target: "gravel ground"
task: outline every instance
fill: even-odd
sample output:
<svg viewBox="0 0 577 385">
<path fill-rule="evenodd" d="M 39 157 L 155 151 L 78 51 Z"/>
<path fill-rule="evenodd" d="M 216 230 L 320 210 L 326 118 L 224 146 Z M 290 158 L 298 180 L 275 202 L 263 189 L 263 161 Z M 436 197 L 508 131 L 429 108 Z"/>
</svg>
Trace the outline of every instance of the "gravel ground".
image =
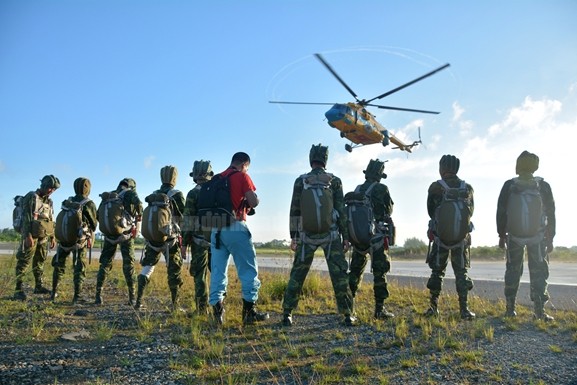
<svg viewBox="0 0 577 385">
<path fill-rule="evenodd" d="M 300 353 L 312 348 L 316 353 L 297 358 L 301 365 L 282 366 L 273 373 L 266 367 L 259 366 L 266 347 L 258 347 L 258 341 L 250 341 L 254 336 L 236 326 L 225 327 L 226 358 L 207 363 L 212 366 L 255 363 L 250 379 L 258 378 L 257 384 L 324 384 L 312 366 L 320 360 L 329 365 L 343 367 L 362 357 L 375 367 L 394 384 L 577 384 L 577 344 L 570 332 L 552 329 L 544 330 L 535 322 L 521 322 L 516 330 L 499 318 L 486 318 L 494 330 L 493 341 L 483 338 L 469 338 L 466 346 L 457 349 L 462 355 L 471 352 L 479 357 L 477 364 L 473 358 L 470 369 L 463 364 L 467 359 L 447 363 L 449 349 L 433 350 L 434 341 L 430 341 L 429 348 L 419 352 L 408 342 L 399 345 L 392 322 L 377 324 L 368 321 L 351 328 L 343 327 L 337 314 L 315 315 L 295 315 L 295 326 L 288 328 L 279 326 L 281 315 L 271 313 L 271 319 L 259 327 L 271 329 L 271 333 L 282 333 Z M 148 334 L 143 338 L 136 338 L 139 315 L 123 302 L 124 292 L 116 294 L 102 306 L 87 304 L 74 306 L 62 304 L 67 309 L 64 317 L 48 317 L 44 328 L 62 331 L 62 336 L 53 342 L 14 342 L 14 336 L 3 334 L 0 338 L 0 384 L 9 385 L 48 384 L 144 384 L 163 385 L 204 383 L 190 374 L 184 374 L 170 367 L 190 356 L 193 348 L 174 342 L 177 331 L 166 308 L 166 299 L 146 298 L 150 310 L 154 309 L 153 316 L 162 326 L 161 331 Z M 86 329 L 95 330 L 94 321 L 105 325 L 114 325 L 111 338 L 100 341 Z M 410 356 L 417 356 L 422 363 L 416 366 L 398 364 Z M 29 314 L 22 314 L 19 319 L 2 320 L 2 322 L 32 322 Z M 32 306 L 42 306 L 48 299 L 31 295 Z M 400 316 L 412 317 L 409 309 L 392 309 Z M 470 322 L 457 321 L 455 326 L 473 329 Z M 363 383 L 377 383 L 378 378 L 365 378 Z M 225 377 L 216 379 L 212 383 L 228 383 Z M 530 318 L 526 311 L 522 316 Z M 410 333 L 421 333 L 415 329 Z"/>
</svg>

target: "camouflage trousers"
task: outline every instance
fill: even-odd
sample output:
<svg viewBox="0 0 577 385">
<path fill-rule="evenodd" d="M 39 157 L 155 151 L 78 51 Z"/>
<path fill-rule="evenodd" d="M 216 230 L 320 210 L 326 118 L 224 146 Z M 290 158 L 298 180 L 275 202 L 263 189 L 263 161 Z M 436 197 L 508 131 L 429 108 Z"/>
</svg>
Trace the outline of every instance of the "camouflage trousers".
<svg viewBox="0 0 577 385">
<path fill-rule="evenodd" d="M 16 254 L 16 266 L 15 270 L 16 276 L 16 283 L 17 287 L 21 286 L 24 274 L 25 274 L 32 260 L 32 270 L 35 280 L 35 285 L 39 287 L 42 283 L 44 268 L 44 264 L 48 255 L 48 239 L 40 239 L 34 238 L 34 244 L 30 247 L 26 247 L 24 244 L 24 240 L 21 241 L 19 248 Z"/>
<path fill-rule="evenodd" d="M 193 277 L 195 286 L 195 299 L 197 307 L 200 306 L 208 307 L 208 292 L 209 288 L 208 277 L 210 266 L 210 247 L 206 248 L 195 243 L 191 243 L 191 257 L 189 269 L 189 273 Z"/>
<path fill-rule="evenodd" d="M 146 276 L 149 280 L 152 272 L 163 254 L 165 255 L 167 267 L 167 271 L 168 285 L 171 290 L 179 288 L 183 283 L 181 272 L 183 263 L 181 255 L 180 246 L 178 242 L 174 242 L 174 245 L 155 245 L 148 243 L 145 248 L 144 256 L 140 263 L 143 268 L 140 274 Z"/>
<path fill-rule="evenodd" d="M 349 284 L 353 297 L 354 297 L 363 279 L 363 273 L 370 257 L 371 263 L 370 270 L 373 275 L 373 291 L 376 304 L 382 304 L 389 296 L 388 285 L 386 275 L 390 270 L 391 266 L 389 255 L 385 251 L 384 245 L 372 251 L 360 251 L 355 248 L 352 254 L 349 270 Z"/>
<path fill-rule="evenodd" d="M 518 290 L 521 277 L 523 273 L 524 255 L 526 249 L 527 253 L 528 265 L 530 276 L 530 296 L 532 301 L 539 300 L 544 303 L 549 299 L 547 280 L 549 276 L 549 259 L 546 250 L 546 246 L 545 242 L 541 242 L 531 245 L 520 245 L 509 239 L 507 245 L 507 253 L 506 270 L 504 279 L 505 287 L 504 291 L 505 297 L 510 297 L 515 298 Z"/>
<path fill-rule="evenodd" d="M 53 273 L 53 283 L 60 281 L 65 272 L 66 261 L 71 254 L 73 257 L 73 281 L 75 287 L 81 287 L 86 277 L 86 248 L 84 247 L 73 250 L 63 247 L 59 245 L 56 253 L 52 259 L 51 265 L 54 268 Z"/>
<path fill-rule="evenodd" d="M 439 296 L 442 289 L 442 285 L 448 263 L 449 256 L 450 254 L 451 262 L 455 277 L 456 290 L 459 296 L 466 296 L 468 292 L 473 288 L 473 282 L 467 273 L 470 266 L 470 254 L 469 249 L 466 244 L 461 245 L 451 249 L 446 248 L 434 243 L 431 248 L 431 252 L 428 258 L 428 264 L 432 271 L 427 283 L 427 287 L 432 295 Z"/>
<path fill-rule="evenodd" d="M 288 284 L 283 299 L 283 311 L 289 313 L 297 307 L 304 283 L 306 277 L 309 271 L 314 258 L 314 254 L 318 247 L 322 247 L 326 259 L 339 313 L 346 315 L 354 313 L 354 300 L 349 285 L 347 272 L 348 265 L 344 255 L 343 249 L 339 236 L 337 239 L 323 245 L 313 245 L 305 243 L 301 240 L 298 244 L 293 263 Z"/>
<path fill-rule="evenodd" d="M 97 288 L 102 287 L 108 275 L 112 269 L 117 247 L 119 245 L 122 257 L 122 268 L 126 283 L 129 288 L 133 287 L 135 279 L 135 269 L 134 265 L 135 263 L 134 240 L 131 238 L 116 245 L 115 244 L 105 239 L 99 261 L 100 266 L 97 275 Z"/>
</svg>

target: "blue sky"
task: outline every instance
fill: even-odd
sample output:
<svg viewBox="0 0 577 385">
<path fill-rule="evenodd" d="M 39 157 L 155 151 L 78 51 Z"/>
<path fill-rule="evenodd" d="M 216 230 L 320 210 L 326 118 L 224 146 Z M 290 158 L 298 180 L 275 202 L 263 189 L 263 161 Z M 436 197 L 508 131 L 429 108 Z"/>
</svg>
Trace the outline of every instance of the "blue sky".
<svg viewBox="0 0 577 385">
<path fill-rule="evenodd" d="M 160 186 L 159 169 L 168 163 L 178 167 L 180 175 L 177 187 L 186 193 L 195 185 L 189 176 L 194 160 L 209 159 L 217 172 L 226 169 L 234 152 L 245 151 L 253 158 L 250 171 L 262 202 L 248 222 L 256 242 L 288 238 L 288 211 L 294 178 L 307 171 L 310 145 L 320 143 L 330 146 L 328 170 L 342 178 L 345 192 L 363 181 L 363 172 L 370 159 L 386 160 L 387 183 L 396 206 L 393 215 L 397 228 L 399 245 L 412 236 L 424 240 L 427 225 L 426 194 L 429 184 L 438 178 L 438 159 L 444 154 L 451 153 L 461 158 L 460 176 L 475 187 L 474 246 L 496 245 L 495 213 L 498 194 L 504 181 L 514 176 L 515 159 L 524 149 L 536 153 L 542 161 L 537 173 L 551 183 L 557 204 L 557 246 L 577 246 L 573 231 L 574 204 L 573 171 L 577 160 L 574 144 L 577 134 L 577 5 L 574 1 L 328 1 L 177 1 L 123 0 L 43 1 L 1 0 L 0 5 L 0 125 L 2 141 L 0 156 L 0 228 L 11 227 L 12 197 L 37 188 L 42 175 L 55 174 L 63 184 L 53 195 L 57 212 L 63 199 L 73 194 L 72 181 L 80 175 L 92 179 L 92 198 L 99 203 L 98 193 L 115 188 L 122 177 L 135 178 L 141 198 Z M 323 113 L 331 106 L 273 105 L 268 100 L 291 100 L 317 102 L 349 102 L 353 98 L 313 56 L 319 52 L 361 98 L 373 98 L 448 62 L 450 68 L 379 101 L 384 105 L 440 111 L 438 115 L 370 109 L 381 123 L 402 140 L 413 141 L 420 126 L 423 143 L 411 155 L 375 144 L 346 153 L 338 131 L 327 125 Z"/>
</svg>

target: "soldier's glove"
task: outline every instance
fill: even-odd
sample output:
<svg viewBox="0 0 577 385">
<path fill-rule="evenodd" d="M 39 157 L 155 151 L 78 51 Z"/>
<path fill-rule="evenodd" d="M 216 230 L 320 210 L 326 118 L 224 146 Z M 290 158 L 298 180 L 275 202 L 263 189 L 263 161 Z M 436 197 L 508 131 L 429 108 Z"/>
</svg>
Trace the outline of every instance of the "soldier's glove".
<svg viewBox="0 0 577 385">
<path fill-rule="evenodd" d="M 546 248 L 547 253 L 551 253 L 553 251 L 554 247 L 552 241 L 551 241 L 547 243 Z"/>
</svg>

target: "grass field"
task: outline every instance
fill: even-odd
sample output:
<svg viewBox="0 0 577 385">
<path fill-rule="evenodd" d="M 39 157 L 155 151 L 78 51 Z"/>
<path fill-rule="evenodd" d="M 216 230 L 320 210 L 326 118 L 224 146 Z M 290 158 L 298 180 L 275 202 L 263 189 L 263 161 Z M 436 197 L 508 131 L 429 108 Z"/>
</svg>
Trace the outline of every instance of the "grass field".
<svg viewBox="0 0 577 385">
<path fill-rule="evenodd" d="M 14 256 L 0 256 L 0 302 L 1 342 L 15 348 L 57 349 L 71 343 L 62 340 L 62 334 L 86 330 L 96 345 L 101 346 L 124 339 L 137 344 L 164 337 L 177 347 L 178 354 L 166 364 L 182 384 L 398 384 L 402 383 L 437 384 L 443 375 L 445 383 L 516 383 L 531 384 L 564 383 L 561 378 L 552 382 L 546 373 L 537 373 L 530 364 L 516 363 L 515 375 L 510 374 L 511 363 L 501 362 L 495 350 L 504 340 L 528 333 L 546 344 L 545 349 L 556 359 L 574 360 L 577 343 L 577 314 L 570 312 L 554 311 L 555 321 L 551 324 L 532 320 L 531 309 L 522 306 L 518 308 L 519 317 L 512 319 L 502 319 L 505 304 L 472 297 L 470 306 L 478 315 L 476 320 L 468 322 L 459 320 L 457 298 L 441 295 L 441 317 L 432 319 L 421 316 L 427 306 L 428 292 L 422 288 L 392 287 L 387 306 L 397 315 L 393 320 L 379 321 L 373 319 L 372 284 L 365 281 L 356 298 L 360 326 L 349 328 L 343 326 L 337 313 L 330 281 L 316 272 L 309 273 L 295 317 L 295 325 L 290 328 L 280 326 L 282 298 L 289 272 L 272 273 L 262 272 L 259 308 L 271 312 L 271 319 L 262 325 L 242 327 L 240 289 L 235 270 L 231 269 L 224 328 L 217 327 L 210 316 L 194 314 L 192 278 L 184 270 L 183 303 L 188 313 L 171 313 L 164 263 L 159 264 L 145 295 L 146 311 L 137 312 L 126 306 L 126 292 L 120 264 L 116 262 L 104 291 L 105 305 L 99 307 L 89 303 L 81 306 L 88 314 L 80 320 L 71 315 L 78 307 L 72 306 L 72 273 L 69 265 L 61 286 L 61 295 L 55 305 L 45 297 L 30 295 L 27 302 L 12 301 L 15 260 Z M 93 297 L 97 265 L 94 260 L 89 267 L 85 288 L 86 296 Z M 115 360 L 117 370 L 126 370 L 137 364 L 129 360 Z M 98 384 L 117 383 L 109 379 L 99 378 L 82 383 Z M 53 268 L 47 262 L 45 272 L 49 285 Z M 32 273 L 26 276 L 27 293 L 31 292 Z"/>
</svg>

